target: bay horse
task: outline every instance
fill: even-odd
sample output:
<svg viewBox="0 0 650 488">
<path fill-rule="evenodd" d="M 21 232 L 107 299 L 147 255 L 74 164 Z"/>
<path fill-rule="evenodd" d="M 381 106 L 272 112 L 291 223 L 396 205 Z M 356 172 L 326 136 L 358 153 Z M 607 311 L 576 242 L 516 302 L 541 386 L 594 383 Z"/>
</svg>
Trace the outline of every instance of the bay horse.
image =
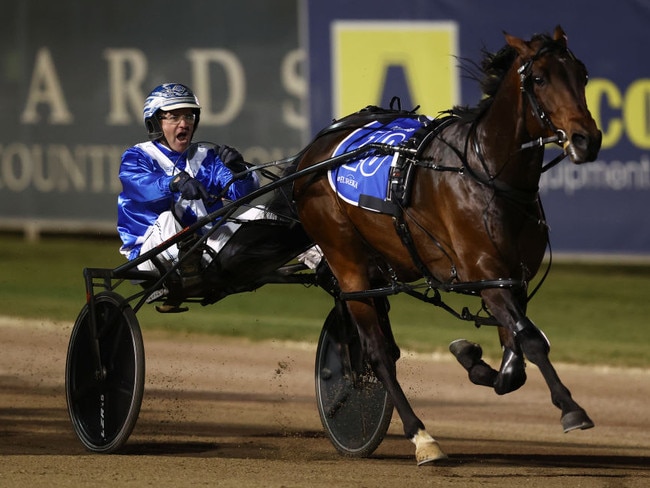
<svg viewBox="0 0 650 488">
<path fill-rule="evenodd" d="M 537 190 L 544 164 L 544 145 L 555 141 L 575 165 L 595 160 L 600 149 L 602 135 L 585 104 L 586 68 L 567 47 L 567 37 L 559 25 L 552 35 L 537 34 L 527 41 L 505 33 L 506 44 L 498 53 L 486 54 L 480 66 L 482 72 L 481 87 L 485 96 L 476 107 L 453 107 L 441 123 L 424 138 L 420 147 L 404 156 L 411 174 L 407 199 L 398 200 L 395 213 L 373 212 L 343 200 L 329 185 L 326 171 L 312 171 L 295 180 L 293 194 L 299 219 L 308 235 L 319 245 L 340 288 L 349 316 L 358 329 L 364 353 L 392 400 L 403 423 L 405 436 L 414 443 L 417 464 L 429 463 L 447 457 L 411 407 L 397 379 L 395 362 L 400 356 L 387 320 L 387 298 L 354 293 L 395 282 L 411 283 L 424 277 L 433 289 L 478 293 L 495 324 L 503 347 L 503 360 L 498 372 L 483 361 L 480 346 L 460 339 L 449 346 L 474 383 L 494 388 L 499 395 L 518 389 L 526 380 L 524 358 L 537 365 L 550 390 L 552 403 L 561 410 L 561 422 L 565 432 L 593 427 L 593 423 L 564 386 L 549 359 L 550 346 L 545 336 L 527 316 L 527 285 L 540 268 L 548 241 L 548 229 Z M 332 157 L 336 146 L 354 131 L 374 119 L 405 114 L 376 113 L 371 110 L 344 117 L 319 134 L 297 157 L 292 171 L 302 170 Z"/>
</svg>

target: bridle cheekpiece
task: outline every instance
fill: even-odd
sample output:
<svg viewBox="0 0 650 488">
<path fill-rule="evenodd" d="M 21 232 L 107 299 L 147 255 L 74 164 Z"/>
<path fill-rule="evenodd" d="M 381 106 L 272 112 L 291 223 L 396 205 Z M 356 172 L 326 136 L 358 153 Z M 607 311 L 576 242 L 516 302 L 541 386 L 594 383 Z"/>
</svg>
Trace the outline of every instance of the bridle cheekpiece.
<svg viewBox="0 0 650 488">
<path fill-rule="evenodd" d="M 565 131 L 556 127 L 550 119 L 539 102 L 533 90 L 532 69 L 533 63 L 552 50 L 547 46 L 542 46 L 536 54 L 522 64 L 517 70 L 520 80 L 520 90 L 525 96 L 531 108 L 533 114 L 542 126 L 547 126 L 554 135 L 546 138 L 540 137 L 532 141 L 522 144 L 521 149 L 525 149 L 543 146 L 548 143 L 555 143 L 563 147 L 564 151 L 552 161 L 543 167 L 543 172 L 554 166 L 567 156 L 566 151 L 566 147 L 569 143 Z M 569 50 L 567 49 L 568 54 L 573 57 Z"/>
</svg>

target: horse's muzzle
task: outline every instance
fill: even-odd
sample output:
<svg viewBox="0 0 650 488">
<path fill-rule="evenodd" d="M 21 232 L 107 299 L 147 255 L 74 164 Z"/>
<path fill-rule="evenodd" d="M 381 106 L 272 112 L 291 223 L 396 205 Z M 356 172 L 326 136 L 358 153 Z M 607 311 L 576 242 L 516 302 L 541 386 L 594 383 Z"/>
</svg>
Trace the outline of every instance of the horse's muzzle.
<svg viewBox="0 0 650 488">
<path fill-rule="evenodd" d="M 564 144 L 564 150 L 570 158 L 573 163 L 580 164 L 593 161 L 597 158 L 602 142 L 602 132 L 597 129 L 593 133 L 583 132 L 573 132 Z"/>
</svg>

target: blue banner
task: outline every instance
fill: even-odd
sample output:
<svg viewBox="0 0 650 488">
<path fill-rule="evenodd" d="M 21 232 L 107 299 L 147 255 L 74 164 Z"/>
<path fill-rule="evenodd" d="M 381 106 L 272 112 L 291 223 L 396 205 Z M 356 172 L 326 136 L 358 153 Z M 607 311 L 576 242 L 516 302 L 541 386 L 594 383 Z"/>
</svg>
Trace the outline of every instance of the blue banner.
<svg viewBox="0 0 650 488">
<path fill-rule="evenodd" d="M 567 253 L 650 255 L 650 66 L 648 53 L 647 30 L 650 23 L 650 3 L 637 0 L 621 0 L 614 4 L 584 0 L 573 0 L 569 9 L 565 0 L 549 0 L 536 4 L 514 0 L 479 2 L 471 0 L 403 0 L 399 2 L 383 0 L 312 0 L 306 3 L 310 92 L 310 133 L 315 133 L 336 118 L 371 104 L 387 106 L 392 96 L 400 96 L 403 108 L 409 109 L 419 105 L 421 114 L 433 115 L 456 104 L 476 105 L 482 96 L 478 84 L 459 67 L 469 61 L 480 62 L 483 50 L 495 52 L 505 45 L 504 32 L 526 39 L 537 33 L 552 33 L 556 25 L 561 25 L 567 34 L 570 48 L 587 66 L 590 76 L 587 92 L 588 105 L 603 134 L 603 145 L 597 161 L 577 167 L 566 160 L 544 175 L 541 184 L 542 198 L 550 225 L 553 250 Z M 551 160 L 559 151 L 549 146 L 546 156 Z"/>
</svg>

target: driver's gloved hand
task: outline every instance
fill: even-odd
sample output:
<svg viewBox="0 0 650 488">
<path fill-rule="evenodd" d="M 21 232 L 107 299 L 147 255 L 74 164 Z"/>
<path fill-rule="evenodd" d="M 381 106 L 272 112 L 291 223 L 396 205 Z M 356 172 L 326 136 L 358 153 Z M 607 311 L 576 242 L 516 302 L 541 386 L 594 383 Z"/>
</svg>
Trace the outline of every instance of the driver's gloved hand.
<svg viewBox="0 0 650 488">
<path fill-rule="evenodd" d="M 247 168 L 242 156 L 237 150 L 231 147 L 226 145 L 222 145 L 217 148 L 217 153 L 219 157 L 224 164 L 231 172 L 236 173 L 244 172 Z"/>
<path fill-rule="evenodd" d="M 172 192 L 180 192 L 182 197 L 187 200 L 196 200 L 200 199 L 205 200 L 209 200 L 209 194 L 201 182 L 190 176 L 187 172 L 182 171 L 174 176 L 170 182 L 169 187 Z"/>
</svg>

